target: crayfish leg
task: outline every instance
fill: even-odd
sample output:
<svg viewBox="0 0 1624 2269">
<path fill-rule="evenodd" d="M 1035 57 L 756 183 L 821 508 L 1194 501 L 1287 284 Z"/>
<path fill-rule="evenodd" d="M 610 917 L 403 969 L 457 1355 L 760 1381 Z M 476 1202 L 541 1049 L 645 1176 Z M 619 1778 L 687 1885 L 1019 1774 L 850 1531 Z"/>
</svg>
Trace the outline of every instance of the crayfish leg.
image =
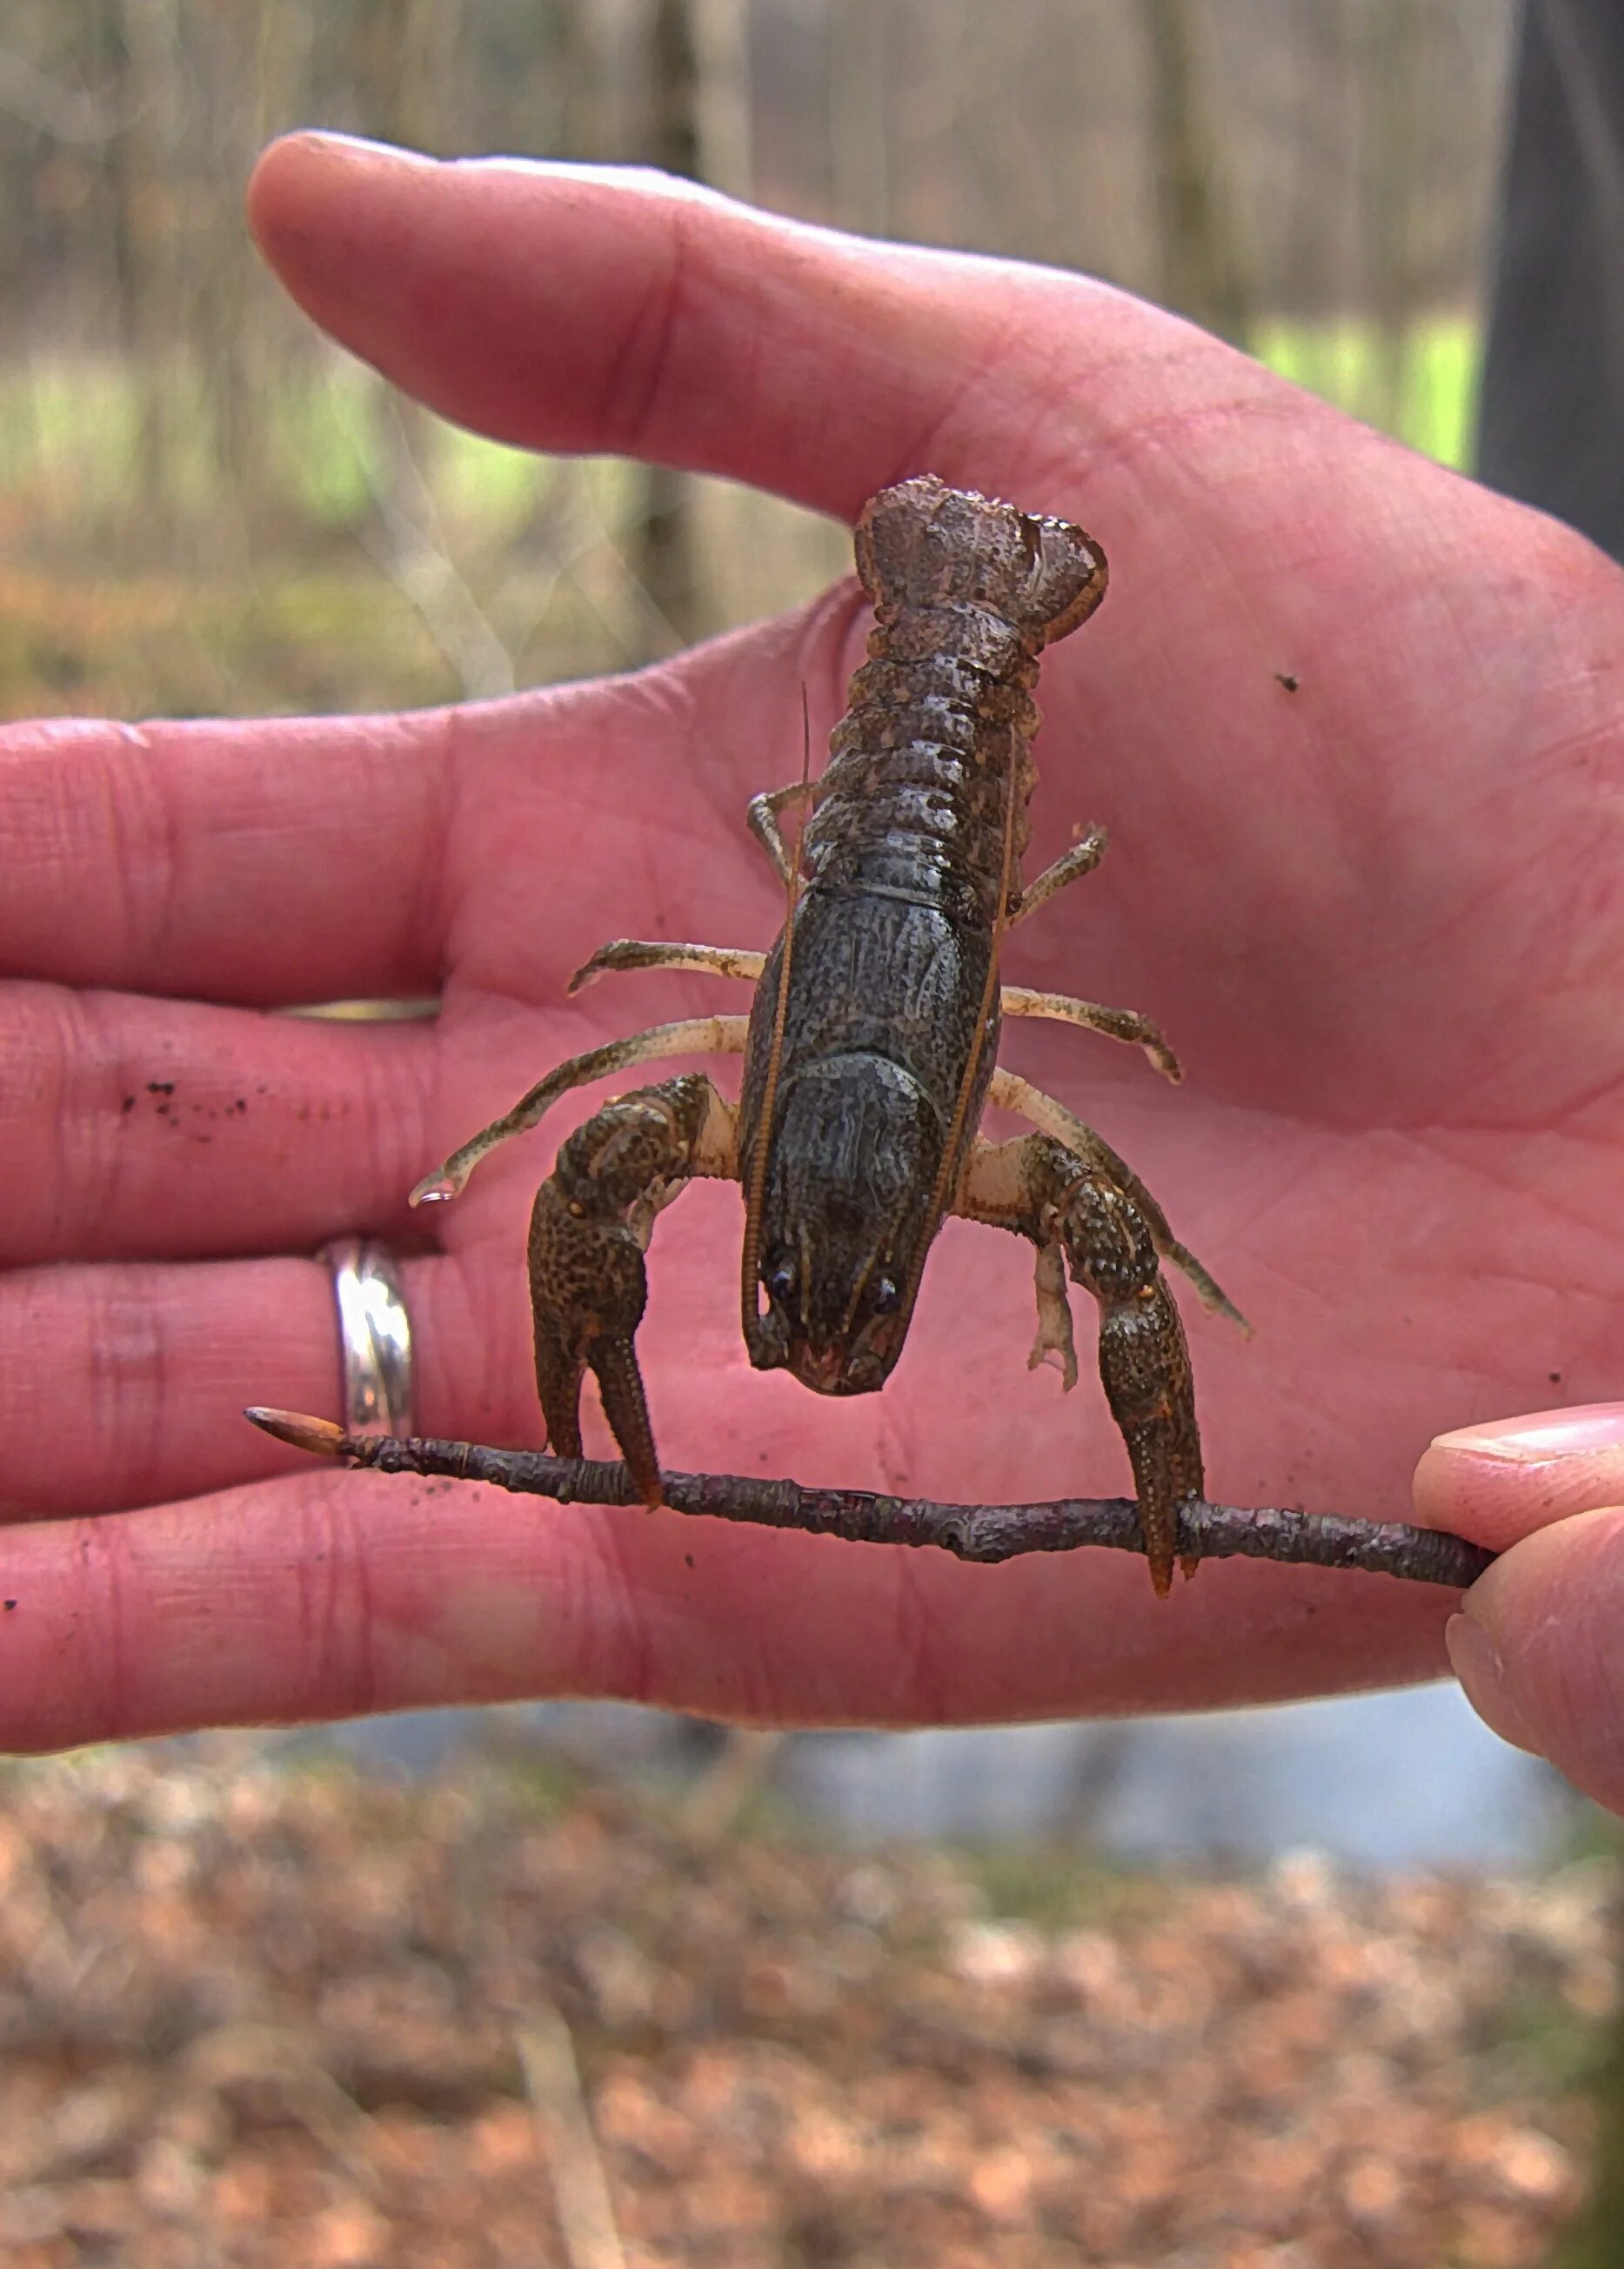
<svg viewBox="0 0 1624 2269">
<path fill-rule="evenodd" d="M 643 1062 L 679 1055 L 736 1054 L 744 1053 L 749 1020 L 747 1015 L 729 1015 L 688 1020 L 656 1026 L 566 1060 L 535 1086 L 509 1111 L 462 1144 L 410 1191 L 409 1202 L 414 1206 L 446 1201 L 460 1194 L 475 1165 L 494 1148 L 535 1126 L 553 1103 L 572 1089 Z"/>
<path fill-rule="evenodd" d="M 1036 1369 L 1052 1358 L 1060 1371 L 1063 1391 L 1070 1393 L 1077 1384 L 1078 1368 L 1070 1306 L 1066 1289 L 1064 1252 L 1059 1242 L 1038 1246 L 1035 1273 L 1035 1290 L 1039 1327 L 1028 1359 L 1028 1369 Z"/>
<path fill-rule="evenodd" d="M 783 884 L 792 886 L 796 863 L 785 842 L 779 823 L 779 815 L 797 802 L 816 802 L 820 784 L 801 779 L 773 791 L 761 793 L 750 799 L 746 813 L 746 825 L 766 853 Z"/>
<path fill-rule="evenodd" d="M 1105 830 L 1096 824 L 1022 891 L 1011 914 L 1014 922 L 1022 921 L 1043 906 L 1061 890 L 1094 869 L 1104 854 L 1108 840 Z"/>
<path fill-rule="evenodd" d="M 1136 1012 L 1084 1001 L 1074 997 L 1005 985 L 1000 994 L 1002 1013 L 1007 1016 L 1035 1017 L 1066 1023 L 1142 1049 L 1154 1068 L 1173 1084 L 1181 1083 L 1184 1075 L 1177 1058 L 1157 1024 Z"/>
<path fill-rule="evenodd" d="M 569 979 L 565 993 L 573 995 L 605 974 L 653 969 L 668 969 L 734 977 L 755 982 L 761 977 L 767 957 L 764 951 L 680 942 L 617 939 L 602 945 Z"/>
<path fill-rule="evenodd" d="M 987 1102 L 1025 1120 L 1116 1185 L 1133 1201 L 1146 1223 L 1157 1253 L 1177 1267 L 1191 1282 L 1206 1309 L 1226 1316 L 1250 1337 L 1252 1327 L 1197 1257 L 1174 1236 L 1165 1213 L 1144 1183 L 1102 1137 L 1066 1106 L 1023 1078 L 999 1066 L 989 1083 Z"/>
</svg>

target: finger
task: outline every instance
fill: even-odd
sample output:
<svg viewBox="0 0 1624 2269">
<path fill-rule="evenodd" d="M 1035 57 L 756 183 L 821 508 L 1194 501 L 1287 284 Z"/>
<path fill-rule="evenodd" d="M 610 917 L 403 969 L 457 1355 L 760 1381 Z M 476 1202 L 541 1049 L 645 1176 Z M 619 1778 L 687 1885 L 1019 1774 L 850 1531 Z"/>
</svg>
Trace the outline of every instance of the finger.
<svg viewBox="0 0 1624 2269">
<path fill-rule="evenodd" d="M 428 1120 L 439 1042 L 433 1024 L 332 1024 L 42 985 L 0 986 L 0 1144 L 11 1199 L 0 1211 L 0 1265 L 296 1251 L 343 1230 L 398 1228 L 407 1222 L 406 1194 L 440 1147 Z"/>
<path fill-rule="evenodd" d="M 285 1393 L 290 1406 L 336 1415 L 343 1397 L 332 1271 L 321 1260 L 280 1258 L 185 1265 L 144 1264 L 14 1271 L 0 1278 L 0 1519 L 24 1521 L 157 1504 L 297 1467 L 297 1460 L 255 1442 L 239 1415 L 244 1405 Z M 465 1268 L 454 1256 L 422 1256 L 400 1264 L 412 1331 L 415 1423 L 429 1430 L 476 1430 L 498 1440 L 533 1441 L 540 1437 L 528 1378 L 522 1273 Z"/>
<path fill-rule="evenodd" d="M 0 1748 L 29 1751 L 216 1724 L 309 1721 L 374 1711 L 565 1695 L 611 1696 L 738 1721 L 794 1725 L 969 1723 L 1281 1699 L 1306 1689 L 1428 1675 L 1439 1662 L 1438 1604 L 1413 1587 L 1311 1571 L 1209 1566 L 1173 1607 L 1152 1600 L 1142 1563 L 1097 1553 L 975 1570 L 938 1555 L 734 1529 L 666 1513 L 552 1507 L 465 1485 L 309 1470 L 300 1476 L 122 1518 L 32 1524 L 0 1539 Z"/>
<path fill-rule="evenodd" d="M 1468 1698 L 1490 1726 L 1510 1743 L 1548 1759 L 1583 1792 L 1614 1811 L 1624 1812 L 1624 1669 L 1617 1640 L 1624 1609 L 1624 1503 L 1559 1519 L 1511 1547 L 1473 1586 L 1446 1631 L 1451 1659 Z"/>
<path fill-rule="evenodd" d="M 1431 1443 L 1417 1467 L 1414 1486 L 1416 1519 L 1426 1525 L 1454 1531 L 1495 1550 L 1503 1550 L 1537 1529 L 1624 1498 L 1624 1402 L 1543 1412 L 1445 1433 Z"/>
<path fill-rule="evenodd" d="M 1024 477 L 1074 455 L 1081 431 L 1104 442 L 1155 358 L 1159 414 L 1172 418 L 1211 406 L 1215 391 L 1255 400 L 1286 390 L 1257 365 L 1127 296 L 1075 276 L 850 239 L 758 212 L 686 183 L 623 170 L 501 161 L 443 166 L 375 145 L 306 133 L 274 144 L 259 163 L 249 193 L 250 218 L 262 248 L 292 295 L 332 335 L 444 415 L 506 441 L 568 452 L 615 451 L 742 479 L 851 519 L 872 491 L 923 468 L 1018 490 Z M 808 447 L 812 434 L 838 435 L 838 445 Z"/>
<path fill-rule="evenodd" d="M 1618 1668 L 1616 1635 L 1624 1602 L 1624 1403 L 1540 1413 L 1451 1432 L 1430 1444 L 1416 1472 L 1414 1491 L 1417 1519 L 1470 1536 L 1502 1555 L 1465 1596 L 1446 1634 L 1451 1659 L 1468 1698 L 1490 1726 L 1512 1744 L 1548 1758 L 1583 1791 L 1615 1809 L 1624 1809 L 1624 1679 Z"/>
<path fill-rule="evenodd" d="M 451 791 L 447 769 L 450 717 L 425 713 L 401 718 L 148 725 L 50 722 L 0 729 L 0 970 L 12 975 L 268 1005 L 435 990 L 442 964 L 447 913 L 440 871 Z M 475 765 L 491 714 L 474 711 L 454 727 L 459 750 Z"/>
</svg>

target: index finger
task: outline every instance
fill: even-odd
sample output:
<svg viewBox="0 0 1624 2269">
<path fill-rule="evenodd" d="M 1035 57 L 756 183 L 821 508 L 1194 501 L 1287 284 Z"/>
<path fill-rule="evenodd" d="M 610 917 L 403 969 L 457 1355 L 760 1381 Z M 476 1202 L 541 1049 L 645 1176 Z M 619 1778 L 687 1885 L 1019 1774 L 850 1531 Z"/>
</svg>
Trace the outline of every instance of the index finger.
<svg viewBox="0 0 1624 2269">
<path fill-rule="evenodd" d="M 631 169 L 487 160 L 444 164 L 345 137 L 302 133 L 271 145 L 249 187 L 249 216 L 262 249 L 292 297 L 334 336 L 445 416 L 509 443 L 565 452 L 613 452 L 739 479 L 851 521 L 875 491 L 919 469 L 1017 495 L 1107 459 L 1146 407 L 1146 374 L 1153 372 L 1157 421 L 1178 420 L 1242 401 L 1296 394 L 1255 363 L 1176 319 L 1089 278 L 1007 262 L 847 237 L 749 208 L 692 184 Z"/>
</svg>

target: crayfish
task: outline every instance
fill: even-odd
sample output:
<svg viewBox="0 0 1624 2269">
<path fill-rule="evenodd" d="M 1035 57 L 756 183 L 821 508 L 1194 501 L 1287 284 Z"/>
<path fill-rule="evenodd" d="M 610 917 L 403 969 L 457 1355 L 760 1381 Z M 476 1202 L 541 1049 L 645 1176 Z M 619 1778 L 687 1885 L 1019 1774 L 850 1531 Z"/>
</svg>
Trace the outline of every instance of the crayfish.
<svg viewBox="0 0 1624 2269">
<path fill-rule="evenodd" d="M 1132 1169 L 1068 1108 L 995 1063 L 1001 1016 L 1055 1018 L 1140 1047 L 1170 1081 L 1182 1075 L 1160 1028 L 1136 1012 L 999 983 L 1001 936 L 1099 862 L 1106 838 L 1095 827 L 1030 884 L 1023 884 L 1039 654 L 1091 615 L 1107 588 L 1102 551 L 1081 528 L 921 477 L 881 491 L 864 509 L 855 534 L 856 565 L 875 622 L 822 775 L 753 799 L 747 821 L 785 881 L 790 911 L 770 952 L 626 940 L 604 945 L 572 979 L 571 991 L 608 972 L 661 967 L 753 979 L 752 1011 L 665 1024 L 566 1061 L 417 1186 L 413 1202 L 454 1196 L 478 1158 L 535 1123 L 567 1090 L 647 1061 L 708 1052 L 744 1057 L 737 1105 L 702 1075 L 678 1075 L 611 1100 L 565 1141 L 534 1205 L 528 1243 L 537 1384 L 552 1451 L 580 1456 L 579 1393 L 588 1368 L 637 1489 L 655 1507 L 662 1487 L 633 1339 L 646 1301 L 645 1256 L 656 1216 L 695 1175 L 734 1179 L 743 1186 L 742 1325 L 751 1364 L 782 1368 L 824 1395 L 881 1388 L 904 1347 L 931 1243 L 949 1213 L 1016 1232 L 1035 1246 L 1037 1333 L 1030 1360 L 1057 1359 L 1067 1390 L 1077 1377 L 1067 1275 L 1097 1304 L 1102 1384 L 1130 1458 L 1153 1582 L 1164 1596 L 1177 1557 L 1177 1505 L 1203 1495 L 1203 1467 L 1186 1339 L 1159 1262 L 1177 1264 L 1207 1306 L 1242 1319 Z M 995 1143 L 977 1131 L 987 1103 L 1022 1116 L 1037 1132 Z M 805 822 L 792 851 L 779 820 L 798 802 Z"/>
</svg>

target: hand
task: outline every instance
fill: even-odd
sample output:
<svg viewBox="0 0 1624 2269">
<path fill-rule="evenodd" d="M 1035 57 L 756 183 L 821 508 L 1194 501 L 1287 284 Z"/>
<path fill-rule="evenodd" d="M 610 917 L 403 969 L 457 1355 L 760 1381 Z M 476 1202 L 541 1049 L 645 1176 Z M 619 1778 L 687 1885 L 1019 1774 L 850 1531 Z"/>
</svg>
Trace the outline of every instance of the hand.
<svg viewBox="0 0 1624 2269">
<path fill-rule="evenodd" d="M 303 137 L 262 161 L 251 212 L 267 256 L 314 319 L 424 402 L 507 442 L 635 455 L 727 474 L 850 520 L 873 490 L 921 469 L 1083 521 L 1111 557 L 1106 606 L 1045 665 L 1035 858 L 1098 819 L 1113 837 L 1104 867 L 1015 935 L 1007 974 L 1155 1016 L 1187 1066 L 1180 1093 L 1104 1039 L 1026 1027 L 1005 1056 L 1080 1108 L 1133 1162 L 1258 1327 L 1251 1344 L 1187 1306 L 1214 1496 L 1402 1518 L 1415 1455 L 1441 1423 L 1603 1387 L 1624 1295 L 1624 1030 L 1616 988 L 1624 957 L 1624 577 L 1578 537 L 1406 453 L 1176 319 L 1079 277 L 837 238 L 645 176 L 499 163 L 444 166 Z M 432 715 L 269 723 L 13 728 L 0 745 L 7 1181 L 0 1329 L 7 1504 L 0 1742 L 24 1748 L 174 1727 L 541 1694 L 608 1694 L 752 1720 L 903 1724 L 1200 1706 L 1435 1675 L 1451 1597 L 1345 1574 L 1214 1564 L 1161 1607 L 1140 1563 L 1098 1554 L 1000 1568 L 300 1467 L 237 1415 L 250 1401 L 330 1413 L 337 1375 L 325 1236 L 423 1231 L 402 1201 L 417 1177 L 561 1056 L 646 1023 L 744 1003 L 727 983 L 666 976 L 613 979 L 566 1002 L 566 973 L 615 933 L 764 945 L 782 916 L 775 879 L 741 824 L 746 794 L 795 773 L 804 684 L 820 742 L 860 649 L 863 610 L 849 584 L 808 609 L 639 676 Z M 950 1223 L 932 1258 L 908 1351 L 884 1394 L 832 1405 L 746 1366 L 737 1325 L 738 1194 L 690 1189 L 659 1224 L 642 1350 L 664 1460 L 979 1498 L 1120 1489 L 1126 1465 L 1096 1388 L 1029 1373 L 1030 1256 L 997 1233 Z M 488 1164 L 407 1270 L 424 1430 L 534 1442 L 522 1230 L 548 1131 Z M 437 1024 L 357 1029 L 266 1017 L 273 1003 L 443 988 Z"/>
</svg>

